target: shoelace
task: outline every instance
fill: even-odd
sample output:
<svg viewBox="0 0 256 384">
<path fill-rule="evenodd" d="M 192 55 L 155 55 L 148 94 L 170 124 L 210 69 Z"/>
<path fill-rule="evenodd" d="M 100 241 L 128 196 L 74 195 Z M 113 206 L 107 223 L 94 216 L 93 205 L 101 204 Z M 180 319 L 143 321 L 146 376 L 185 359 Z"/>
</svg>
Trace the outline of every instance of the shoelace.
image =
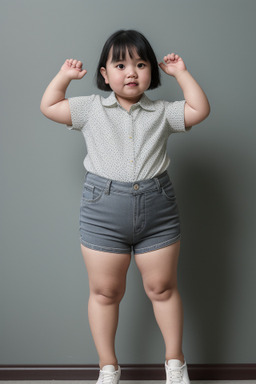
<svg viewBox="0 0 256 384">
<path fill-rule="evenodd" d="M 170 369 L 170 368 L 168 369 L 169 375 L 169 380 L 170 384 L 181 383 L 182 383 L 183 369 L 181 368 L 174 368 Z"/>
<path fill-rule="evenodd" d="M 99 372 L 101 373 L 101 378 L 102 384 L 112 384 L 116 375 L 116 372 L 108 372 L 103 371 Z"/>
</svg>

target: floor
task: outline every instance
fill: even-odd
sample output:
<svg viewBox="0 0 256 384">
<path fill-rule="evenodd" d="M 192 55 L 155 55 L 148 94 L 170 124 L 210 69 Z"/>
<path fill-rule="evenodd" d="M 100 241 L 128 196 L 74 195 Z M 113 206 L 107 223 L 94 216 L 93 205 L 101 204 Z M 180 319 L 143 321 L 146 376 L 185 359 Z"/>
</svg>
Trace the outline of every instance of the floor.
<svg viewBox="0 0 256 384">
<path fill-rule="evenodd" d="M 94 381 L 59 381 L 55 380 L 49 381 L 45 381 L 41 380 L 43 381 L 0 381 L 0 384 L 96 384 L 96 382 Z M 230 381 L 191 381 L 191 384 L 256 384 L 256 380 L 241 381 L 237 380 L 232 380 Z M 121 379 L 120 384 L 165 384 L 165 381 L 138 381 L 132 380 L 134 381 L 128 381 L 122 380 Z"/>
</svg>

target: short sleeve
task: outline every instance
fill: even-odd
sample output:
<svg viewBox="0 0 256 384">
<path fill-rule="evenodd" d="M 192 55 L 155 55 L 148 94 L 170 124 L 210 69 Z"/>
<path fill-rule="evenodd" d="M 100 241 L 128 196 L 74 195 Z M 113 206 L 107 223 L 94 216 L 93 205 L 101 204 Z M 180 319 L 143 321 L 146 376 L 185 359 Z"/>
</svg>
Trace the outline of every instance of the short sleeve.
<svg viewBox="0 0 256 384">
<path fill-rule="evenodd" d="M 82 130 L 86 123 L 88 118 L 89 112 L 91 108 L 94 97 L 94 95 L 90 96 L 82 96 L 78 97 L 68 98 L 71 116 L 72 125 L 66 127 L 70 130 Z"/>
<path fill-rule="evenodd" d="M 184 114 L 185 110 L 185 100 L 180 100 L 182 101 L 169 102 L 165 102 L 165 117 L 171 133 L 180 132 L 184 132 L 186 131 L 185 124 L 185 118 Z"/>
</svg>

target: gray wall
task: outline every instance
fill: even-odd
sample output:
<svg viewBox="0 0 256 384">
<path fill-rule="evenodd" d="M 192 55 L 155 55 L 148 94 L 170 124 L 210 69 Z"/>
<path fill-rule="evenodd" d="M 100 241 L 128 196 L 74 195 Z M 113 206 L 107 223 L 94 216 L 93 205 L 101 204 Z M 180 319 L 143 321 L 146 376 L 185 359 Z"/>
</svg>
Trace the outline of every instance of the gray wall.
<svg viewBox="0 0 256 384">
<path fill-rule="evenodd" d="M 95 93 L 94 73 L 101 48 L 107 36 L 119 28 L 133 28 L 141 30 L 151 42 L 160 61 L 167 52 L 176 51 L 183 57 L 189 69 L 208 95 L 212 109 L 210 117 L 187 134 L 174 135 L 168 144 L 173 163 L 169 170 L 176 188 L 182 221 L 183 239 L 179 270 L 179 282 L 185 310 L 184 349 L 188 363 L 256 363 L 255 337 L 256 311 L 255 305 L 256 271 L 255 214 L 255 88 L 255 20 L 256 2 L 252 0 L 128 0 L 72 0 L 0 0 L 1 78 L 1 138 L 0 142 L 1 192 L 0 345 L 0 364 L 97 364 L 97 358 L 87 320 L 88 281 L 80 250 L 78 228 L 79 205 L 84 173 L 82 162 L 85 155 L 85 147 L 81 133 L 70 132 L 63 126 L 47 120 L 40 112 L 39 107 L 43 92 L 66 58 L 75 57 L 85 62 L 88 73 L 82 81 L 73 82 L 68 89 L 68 97 Z M 133 261 L 128 276 L 127 293 L 121 305 L 120 322 L 117 337 L 117 350 L 120 363 L 162 363 L 164 359 L 164 346 L 153 316 L 150 302 L 145 296 L 138 271 Z M 162 74 L 162 87 L 149 93 L 150 98 L 181 99 L 182 95 L 174 79 Z"/>
</svg>

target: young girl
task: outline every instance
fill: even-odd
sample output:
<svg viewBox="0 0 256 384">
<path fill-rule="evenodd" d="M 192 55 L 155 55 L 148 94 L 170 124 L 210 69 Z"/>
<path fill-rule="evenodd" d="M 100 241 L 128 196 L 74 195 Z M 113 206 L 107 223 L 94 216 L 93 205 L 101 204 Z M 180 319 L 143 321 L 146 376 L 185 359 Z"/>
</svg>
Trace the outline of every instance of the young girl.
<svg viewBox="0 0 256 384">
<path fill-rule="evenodd" d="M 82 130 L 87 146 L 87 154 L 84 161 L 86 172 L 80 211 L 80 227 L 81 249 L 89 275 L 90 296 L 88 306 L 88 313 L 91 330 L 99 357 L 100 372 L 98 383 L 118 384 L 121 372 L 115 352 L 115 336 L 117 328 L 119 305 L 125 291 L 126 277 L 132 251 L 142 276 L 145 291 L 152 302 L 154 313 L 166 345 L 165 366 L 168 383 L 189 383 L 187 368 L 182 349 L 183 315 L 182 305 L 177 286 L 177 268 L 180 246 L 180 228 L 178 211 L 172 184 L 167 173 L 170 160 L 167 154 L 167 141 L 170 134 L 183 131 L 200 122 L 208 116 L 210 109 L 206 95 L 188 71 L 181 57 L 173 53 L 166 55 L 159 65 L 148 41 L 141 33 L 131 30 L 122 30 L 113 34 L 104 45 L 96 73 L 98 88 L 105 91 L 112 91 L 108 98 L 96 95 L 66 99 L 65 92 L 71 80 L 83 78 L 87 71 L 82 68 L 81 61 L 70 59 L 65 62 L 44 93 L 41 104 L 41 112 L 51 120 L 68 125 L 69 129 Z M 168 75 L 175 77 L 183 92 L 185 100 L 176 102 L 152 101 L 143 93 L 160 85 L 159 67 Z"/>
</svg>

